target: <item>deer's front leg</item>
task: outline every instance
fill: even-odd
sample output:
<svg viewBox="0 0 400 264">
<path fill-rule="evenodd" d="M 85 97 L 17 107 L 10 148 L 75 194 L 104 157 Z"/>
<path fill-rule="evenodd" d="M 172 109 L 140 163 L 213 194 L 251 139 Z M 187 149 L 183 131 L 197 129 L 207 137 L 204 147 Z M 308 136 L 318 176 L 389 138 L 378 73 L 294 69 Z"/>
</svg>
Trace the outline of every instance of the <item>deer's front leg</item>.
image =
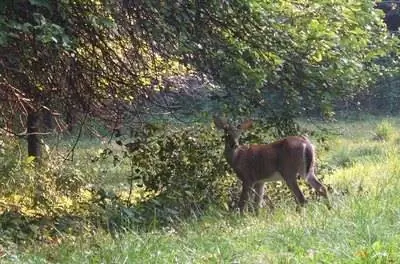
<svg viewBox="0 0 400 264">
<path fill-rule="evenodd" d="M 242 185 L 242 190 L 239 202 L 239 207 L 241 215 L 242 214 L 246 211 L 247 211 L 247 203 L 249 198 L 249 194 L 251 189 L 251 184 L 247 183 L 248 182 L 243 182 Z"/>
</svg>

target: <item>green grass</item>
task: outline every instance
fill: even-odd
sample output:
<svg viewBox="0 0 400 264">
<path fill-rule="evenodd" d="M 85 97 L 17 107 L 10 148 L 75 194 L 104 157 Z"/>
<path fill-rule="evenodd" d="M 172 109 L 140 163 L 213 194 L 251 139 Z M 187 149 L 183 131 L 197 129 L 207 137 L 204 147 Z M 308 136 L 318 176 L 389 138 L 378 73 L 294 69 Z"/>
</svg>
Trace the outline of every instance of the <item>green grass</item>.
<svg viewBox="0 0 400 264">
<path fill-rule="evenodd" d="M 114 238 L 104 233 L 89 234 L 74 238 L 69 238 L 60 243 L 33 246 L 21 251 L 15 248 L 0 249 L 0 263 L 400 263 L 400 196 L 397 192 L 400 188 L 400 150 L 399 141 L 394 131 L 389 140 L 377 141 L 372 137 L 381 119 L 368 119 L 368 121 L 350 121 L 323 125 L 332 126 L 341 131 L 341 136 L 330 139 L 328 151 L 321 151 L 320 158 L 335 168 L 333 173 L 325 176 L 325 181 L 335 189 L 331 194 L 332 209 L 328 210 L 322 203 L 313 200 L 303 209 L 297 212 L 293 201 L 283 201 L 277 204 L 275 210 L 271 212 L 266 208 L 259 216 L 247 215 L 242 217 L 233 212 L 228 213 L 210 209 L 200 218 L 186 220 L 168 228 L 146 232 L 138 230 L 120 234 Z M 398 128 L 398 120 L 392 119 L 389 125 Z"/>
</svg>

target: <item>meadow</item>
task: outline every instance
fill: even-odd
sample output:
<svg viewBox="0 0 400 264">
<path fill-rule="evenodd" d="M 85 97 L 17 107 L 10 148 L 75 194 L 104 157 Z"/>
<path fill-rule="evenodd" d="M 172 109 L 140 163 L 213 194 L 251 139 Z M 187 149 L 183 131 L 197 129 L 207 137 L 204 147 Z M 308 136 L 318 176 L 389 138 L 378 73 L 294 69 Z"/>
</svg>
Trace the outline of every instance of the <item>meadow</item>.
<svg viewBox="0 0 400 264">
<path fill-rule="evenodd" d="M 309 129 L 325 128 L 332 132 L 323 142 L 316 142 L 318 153 L 319 171 L 325 184 L 329 186 L 332 209 L 328 209 L 321 201 L 311 200 L 302 210 L 297 210 L 292 198 L 275 201 L 275 209 L 264 208 L 258 216 L 249 213 L 242 217 L 235 211 L 229 211 L 211 207 L 200 215 L 187 218 L 177 219 L 171 224 L 149 230 L 133 229 L 111 235 L 101 230 L 89 232 L 84 235 L 67 238 L 58 243 L 38 243 L 23 247 L 0 247 L 0 263 L 7 263 L 400 263 L 400 196 L 398 192 L 400 188 L 400 137 L 397 131 L 400 126 L 400 119 L 393 117 L 382 117 L 363 116 L 332 122 L 313 121 L 301 120 L 301 124 Z"/>
</svg>

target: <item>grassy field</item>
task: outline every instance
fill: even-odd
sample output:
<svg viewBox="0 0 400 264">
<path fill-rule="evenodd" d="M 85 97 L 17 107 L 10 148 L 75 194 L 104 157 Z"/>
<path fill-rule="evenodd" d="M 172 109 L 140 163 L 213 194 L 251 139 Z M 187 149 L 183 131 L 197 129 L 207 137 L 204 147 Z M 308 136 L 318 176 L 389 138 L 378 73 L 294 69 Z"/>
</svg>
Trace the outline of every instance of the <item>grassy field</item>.
<svg viewBox="0 0 400 264">
<path fill-rule="evenodd" d="M 104 233 L 97 233 L 67 240 L 61 244 L 32 246 L 22 252 L 17 249 L 0 249 L 0 263 L 400 263 L 400 196 L 398 191 L 400 187 L 400 138 L 398 134 L 399 120 L 394 118 L 386 119 L 369 117 L 366 121 L 359 119 L 340 121 L 328 124 L 317 123 L 312 125 L 327 126 L 338 135 L 329 137 L 323 148 L 319 146 L 320 160 L 334 171 L 324 177 L 324 182 L 333 187 L 331 194 L 332 209 L 328 210 L 324 204 L 313 200 L 303 209 L 297 212 L 293 200 L 279 202 L 273 212 L 266 208 L 259 216 L 249 215 L 242 217 L 232 212 L 228 213 L 210 209 L 200 218 L 186 220 L 164 229 L 145 232 L 139 230 L 120 234 L 114 238 Z"/>
</svg>

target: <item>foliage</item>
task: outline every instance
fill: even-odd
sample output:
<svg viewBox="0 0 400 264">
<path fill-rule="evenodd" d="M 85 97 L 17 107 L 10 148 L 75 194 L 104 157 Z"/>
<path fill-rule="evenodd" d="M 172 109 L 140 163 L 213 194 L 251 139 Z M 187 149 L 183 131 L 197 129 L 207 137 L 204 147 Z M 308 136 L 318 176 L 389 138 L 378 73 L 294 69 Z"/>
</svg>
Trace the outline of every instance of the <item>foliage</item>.
<svg viewBox="0 0 400 264">
<path fill-rule="evenodd" d="M 17 165 L 19 161 L 18 154 L 20 154 L 20 150 L 18 145 L 16 141 L 14 140 L 10 140 L 6 137 L 1 136 L 0 139 L 0 162 L 2 165 L 0 168 L 0 177 L 5 177 L 6 174 L 14 169 Z M 6 182 L 5 178 L 1 180 L 3 183 Z M 14 153 L 11 156 L 10 153 Z"/>
<path fill-rule="evenodd" d="M 273 3 L 253 1 L 234 1 L 228 2 L 210 1 L 196 6 L 190 1 L 175 4 L 171 9 L 163 10 L 162 4 L 149 3 L 140 7 L 143 11 L 149 13 L 154 20 L 159 22 L 156 46 L 158 50 L 163 50 L 183 56 L 185 62 L 192 63 L 199 69 L 210 74 L 216 82 L 222 85 L 225 90 L 226 107 L 218 106 L 222 111 L 237 112 L 253 112 L 257 110 L 268 116 L 291 118 L 298 115 L 306 109 L 319 109 L 328 116 L 332 114 L 332 101 L 339 97 L 353 94 L 359 89 L 373 82 L 375 74 L 382 71 L 384 67 L 376 64 L 377 60 L 392 50 L 396 53 L 394 43 L 386 34 L 381 17 L 374 7 L 374 3 L 370 1 L 301 2 L 277 1 Z M 136 7 L 130 1 L 128 13 L 140 21 L 136 14 L 131 11 Z M 145 30 L 152 26 L 144 23 Z M 174 34 L 179 35 L 177 39 L 171 38 Z"/>
<path fill-rule="evenodd" d="M 189 70 L 197 71 L 205 74 L 216 84 L 213 109 L 238 115 L 253 113 L 276 119 L 284 118 L 291 120 L 308 110 L 317 110 L 328 116 L 333 114 L 332 102 L 337 98 L 353 94 L 372 83 L 378 74 L 386 74 L 389 69 L 379 61 L 386 59 L 392 61 L 391 65 L 397 65 L 396 38 L 387 35 L 380 10 L 376 10 L 372 1 L 341 1 L 303 2 L 277 1 L 273 3 L 254 1 L 211 1 L 199 3 L 191 0 L 158 2 L 154 1 L 67 1 L 55 2 L 46 0 L 36 1 L 28 0 L 12 1 L 8 0 L 1 3 L 0 24 L 1 87 L 8 92 L 4 100 L 13 106 L 1 108 L 5 122 L 18 130 L 22 129 L 19 115 L 43 109 L 60 112 L 70 123 L 80 112 L 107 120 L 112 129 L 120 125 L 124 111 L 132 111 L 138 117 L 153 108 L 147 107 L 145 111 L 130 107 L 131 103 L 168 88 L 161 80 L 167 76 L 184 74 Z M 161 105 L 172 113 L 178 110 L 173 105 Z M 25 106 L 15 107 L 16 100 Z"/>
<path fill-rule="evenodd" d="M 149 126 L 151 129 L 137 135 L 130 144 L 135 145 L 135 149 L 124 154 L 131 162 L 131 174 L 128 179 L 133 182 L 135 186 L 143 186 L 149 191 L 158 195 L 144 204 L 149 207 L 156 205 L 157 216 L 159 224 L 171 218 L 181 217 L 190 214 L 199 214 L 211 204 L 228 208 L 236 180 L 233 175 L 228 174 L 229 170 L 222 153 L 222 144 L 219 133 L 206 125 L 197 124 L 192 126 L 183 127 L 179 126 L 175 127 L 169 125 Z"/>
<path fill-rule="evenodd" d="M 140 96 L 146 95 L 153 80 L 157 80 L 158 74 L 167 76 L 186 69 L 175 61 L 167 62 L 147 47 L 145 40 L 134 35 L 128 36 L 124 30 L 126 24 L 116 24 L 123 16 L 120 4 L 116 2 L 70 1 L 34 1 L 30 0 L 12 1 L 7 0 L 0 3 L 0 79 L 0 99 L 4 102 L 0 106 L 1 126 L 7 125 L 9 132 L 18 133 L 28 126 L 26 116 L 31 113 L 42 115 L 48 114 L 52 118 L 63 117 L 56 123 L 59 130 L 65 129 L 64 121 L 73 126 L 79 119 L 84 119 L 88 116 L 95 116 L 112 123 L 110 127 L 118 126 L 122 115 L 120 106 L 125 101 L 130 102 Z"/>
<path fill-rule="evenodd" d="M 40 165 L 35 162 L 33 157 L 27 157 L 20 143 L 15 138 L 3 137 L 0 152 L 0 160 L 3 165 L 0 171 L 0 180 L 2 187 L 0 191 L 0 217 L 1 235 L 0 244 L 19 243 L 25 243 L 29 241 L 40 241 L 46 243 L 57 243 L 59 234 L 69 231 L 71 235 L 80 233 L 82 226 L 78 225 L 78 221 L 84 221 L 85 195 L 84 188 L 88 180 L 79 169 L 69 167 L 61 155 L 49 155 Z"/>
<path fill-rule="evenodd" d="M 86 180 L 79 169 L 70 167 L 63 164 L 64 161 L 62 156 L 53 156 L 45 161 L 39 166 L 34 162 L 34 157 L 24 157 L 24 152 L 20 150 L 21 146 L 11 140 L 12 144 L 5 144 L 8 146 L 16 146 L 21 152 L 13 152 L 16 154 L 10 155 L 8 151 L 6 156 L 0 156 L 6 165 L 1 172 L 1 181 L 4 187 L 0 192 L 1 195 L 6 197 L 11 196 L 17 198 L 16 202 L 23 206 L 32 206 L 37 209 L 42 208 L 44 213 L 50 213 L 57 212 L 57 206 L 52 202 L 56 203 L 68 197 L 73 198 L 77 195 L 82 187 L 86 184 Z M 13 163 L 7 161 L 9 158 Z"/>
</svg>

